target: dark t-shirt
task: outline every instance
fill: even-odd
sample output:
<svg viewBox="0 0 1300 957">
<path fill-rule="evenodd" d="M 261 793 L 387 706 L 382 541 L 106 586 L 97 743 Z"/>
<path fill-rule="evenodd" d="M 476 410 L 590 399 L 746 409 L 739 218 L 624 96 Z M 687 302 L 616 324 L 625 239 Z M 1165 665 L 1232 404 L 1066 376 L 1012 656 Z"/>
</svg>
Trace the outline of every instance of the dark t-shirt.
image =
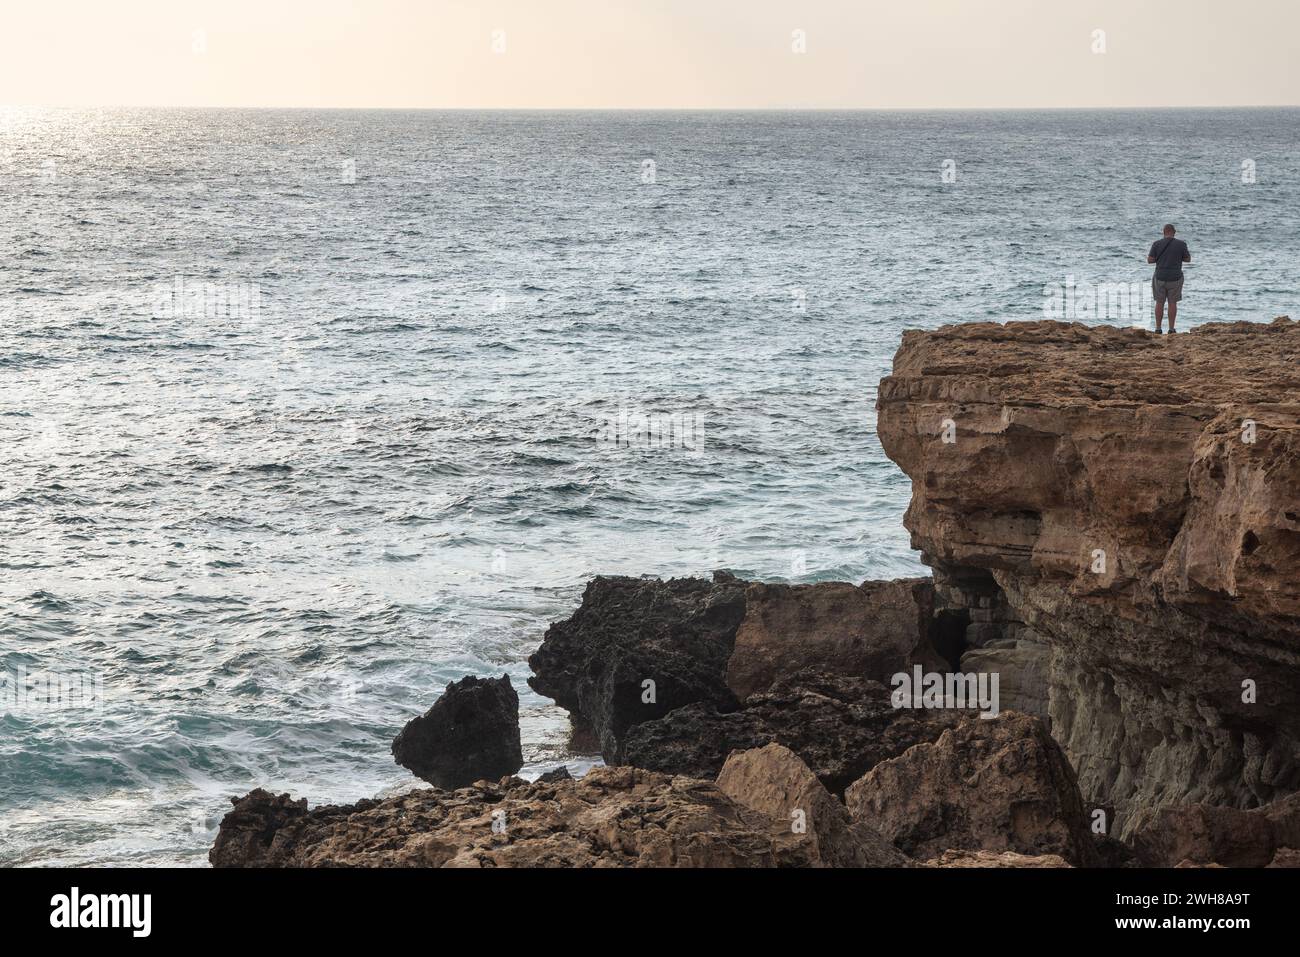
<svg viewBox="0 0 1300 957">
<path fill-rule="evenodd" d="M 1181 264 L 1191 256 L 1186 242 L 1176 238 L 1163 238 L 1156 241 L 1151 248 L 1149 256 L 1156 260 L 1155 278 L 1164 281 L 1176 281 L 1183 278 Z"/>
</svg>

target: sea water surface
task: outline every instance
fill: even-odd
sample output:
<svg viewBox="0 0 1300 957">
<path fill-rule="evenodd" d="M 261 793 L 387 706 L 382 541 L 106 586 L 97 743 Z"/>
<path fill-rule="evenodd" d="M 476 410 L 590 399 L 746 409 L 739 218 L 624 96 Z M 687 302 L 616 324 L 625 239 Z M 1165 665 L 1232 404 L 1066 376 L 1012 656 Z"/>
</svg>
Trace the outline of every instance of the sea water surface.
<svg viewBox="0 0 1300 957">
<path fill-rule="evenodd" d="M 874 436 L 874 394 L 904 331 L 959 321 L 1040 319 L 1050 283 L 1147 283 L 1146 249 L 1169 220 L 1193 249 L 1181 325 L 1295 314 L 1300 262 L 1300 111 L 798 113 L 394 112 L 3 109 L 0 120 L 0 683 L 0 864 L 202 864 L 228 799 L 259 785 L 322 802 L 350 801 L 418 783 L 389 756 L 391 736 L 457 677 L 508 673 L 520 693 L 527 776 L 568 760 L 564 713 L 526 688 L 526 657 L 594 574 L 703 575 L 718 567 L 757 578 L 799 581 L 880 579 L 922 572 L 900 522 L 910 489 Z M 688 442 L 609 446 L 608 423 L 639 419 L 698 426 Z M 13 691 L 43 678 L 89 679 L 93 707 L 47 707 Z M 1125 326 L 1150 321 L 1141 314 L 1078 318 Z"/>
</svg>

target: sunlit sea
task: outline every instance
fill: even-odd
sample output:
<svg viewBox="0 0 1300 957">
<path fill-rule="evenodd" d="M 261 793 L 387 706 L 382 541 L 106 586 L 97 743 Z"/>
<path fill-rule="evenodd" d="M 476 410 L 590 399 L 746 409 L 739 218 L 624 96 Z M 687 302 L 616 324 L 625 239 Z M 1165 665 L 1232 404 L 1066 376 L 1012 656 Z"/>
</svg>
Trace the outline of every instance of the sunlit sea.
<svg viewBox="0 0 1300 957">
<path fill-rule="evenodd" d="M 527 656 L 595 574 L 704 575 L 717 567 L 765 580 L 856 580 L 923 574 L 900 523 L 910 489 L 874 436 L 874 394 L 904 331 L 960 321 L 1040 319 L 1052 283 L 1147 283 L 1146 251 L 1169 220 L 1192 249 L 1180 325 L 1297 314 L 1300 111 L 739 113 L 198 111 L 194 110 L 0 111 L 0 624 L 0 864 L 202 864 L 228 799 L 259 785 L 323 803 L 350 801 L 418 784 L 388 753 L 393 734 L 461 675 L 509 673 L 521 697 L 525 775 L 595 759 L 568 754 L 565 715 L 526 687 Z M 1126 315 L 1078 314 L 1086 323 L 1147 324 L 1145 298 Z"/>
</svg>

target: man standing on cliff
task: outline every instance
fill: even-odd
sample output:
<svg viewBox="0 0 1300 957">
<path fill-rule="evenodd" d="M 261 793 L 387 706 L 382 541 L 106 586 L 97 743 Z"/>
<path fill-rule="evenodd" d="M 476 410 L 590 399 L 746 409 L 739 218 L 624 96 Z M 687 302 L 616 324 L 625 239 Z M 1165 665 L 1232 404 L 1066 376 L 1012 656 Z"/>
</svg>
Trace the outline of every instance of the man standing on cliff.
<svg viewBox="0 0 1300 957">
<path fill-rule="evenodd" d="M 1161 334 L 1164 307 L 1167 300 L 1169 315 L 1169 332 L 1174 334 L 1178 303 L 1182 297 L 1183 278 L 1182 263 L 1192 261 L 1187 243 L 1175 237 L 1175 226 L 1167 224 L 1163 228 L 1163 238 L 1153 244 L 1147 258 L 1147 263 L 1156 265 L 1152 286 L 1155 308 L 1155 332 Z"/>
</svg>

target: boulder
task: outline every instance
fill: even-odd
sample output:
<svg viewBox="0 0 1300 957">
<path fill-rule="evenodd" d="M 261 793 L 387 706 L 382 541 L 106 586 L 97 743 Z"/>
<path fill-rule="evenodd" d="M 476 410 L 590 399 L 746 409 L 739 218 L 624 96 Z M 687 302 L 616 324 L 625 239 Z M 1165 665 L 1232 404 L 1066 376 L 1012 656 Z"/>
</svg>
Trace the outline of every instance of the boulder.
<svg viewBox="0 0 1300 957">
<path fill-rule="evenodd" d="M 435 786 L 451 789 L 462 787 L 479 780 L 495 780 L 518 771 L 523 765 L 518 712 L 518 697 L 507 674 L 495 679 L 483 679 L 471 676 L 449 684 L 444 692 L 426 713 L 408 722 L 392 743 L 392 752 L 397 763 Z"/>
<path fill-rule="evenodd" d="M 1226 867 L 1265 867 L 1276 858 L 1278 850 L 1300 848 L 1300 794 L 1272 805 L 1246 810 L 1200 804 L 1166 806 L 1136 815 L 1128 839 L 1140 864 L 1147 867 L 1174 867 L 1183 862 L 1199 866 L 1220 865 Z"/>
<path fill-rule="evenodd" d="M 629 730 L 623 756 L 627 763 L 650 770 L 708 778 L 718 774 L 731 751 L 758 748 L 774 742 L 790 749 L 804 761 L 828 790 L 837 795 L 879 762 L 901 754 L 916 743 L 933 739 L 958 719 L 952 711 L 895 709 L 890 702 L 890 690 L 879 683 L 806 670 L 783 678 L 768 692 L 751 696 L 739 710 L 724 712 L 709 704 L 690 705 Z"/>
<path fill-rule="evenodd" d="M 1004 712 L 994 719 L 966 718 L 930 743 L 920 743 L 897 757 L 879 763 L 846 791 L 846 804 L 854 819 L 872 826 L 911 857 L 923 860 L 939 857 L 947 850 L 1011 851 L 1032 856 L 1058 855 L 1075 866 L 1095 864 L 1097 860 L 1075 776 L 1066 758 L 1038 719 L 1012 712 Z"/>
<path fill-rule="evenodd" d="M 716 782 L 720 790 L 735 802 L 786 824 L 790 843 L 807 852 L 811 866 L 830 867 L 902 867 L 912 865 L 906 856 L 868 826 L 854 822 L 845 807 L 825 789 L 805 763 L 793 752 L 778 744 L 769 744 L 763 748 L 733 753 L 727 760 Z"/>
</svg>

